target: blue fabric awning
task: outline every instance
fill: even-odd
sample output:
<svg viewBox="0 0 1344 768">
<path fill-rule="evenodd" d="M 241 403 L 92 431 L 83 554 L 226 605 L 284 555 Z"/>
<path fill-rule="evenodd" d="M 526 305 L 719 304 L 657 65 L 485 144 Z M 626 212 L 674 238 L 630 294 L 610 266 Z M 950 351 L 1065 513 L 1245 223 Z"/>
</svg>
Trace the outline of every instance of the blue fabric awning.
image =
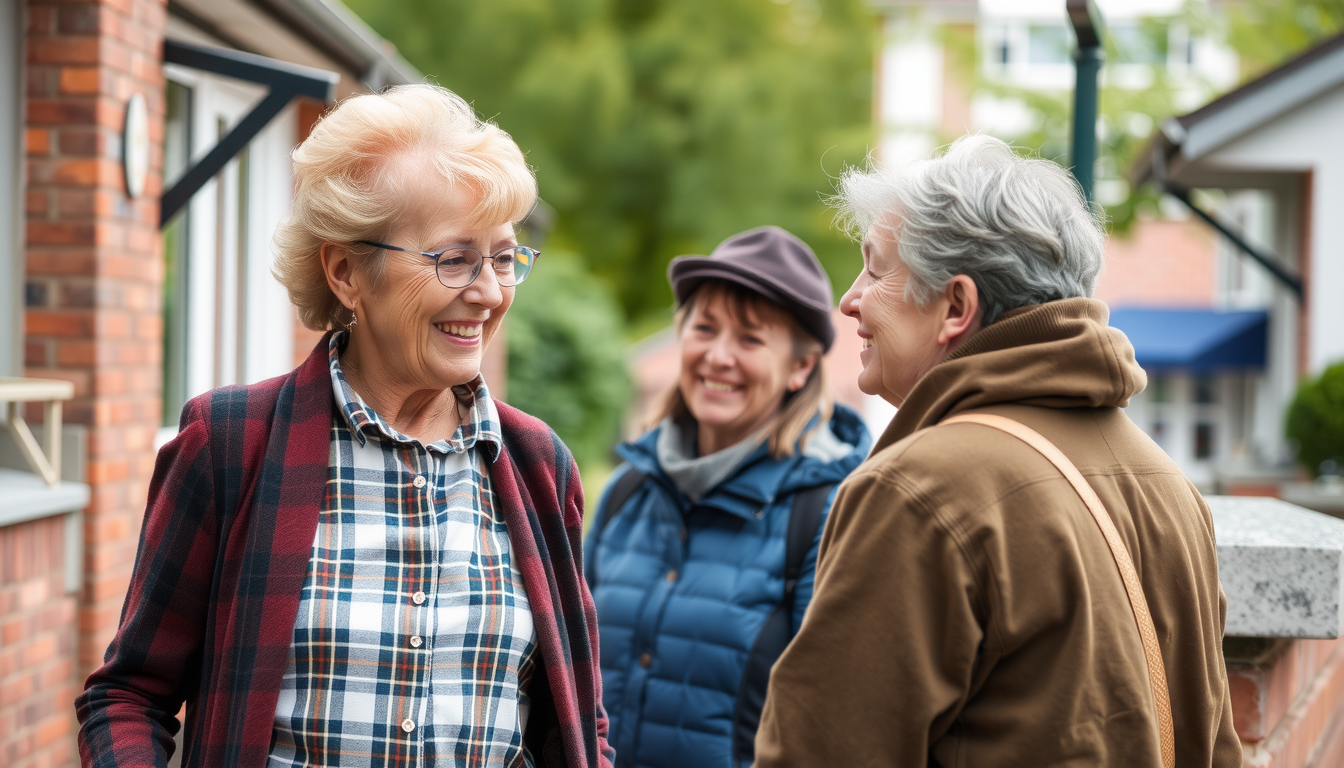
<svg viewBox="0 0 1344 768">
<path fill-rule="evenodd" d="M 1134 346 L 1137 362 L 1146 369 L 1180 369 L 1204 372 L 1216 370 L 1264 368 L 1266 363 L 1268 313 L 1262 310 L 1242 311 L 1221 311 L 1202 309 L 1174 309 L 1133 308 L 1112 310 L 1109 324 L 1124 332 Z"/>
</svg>

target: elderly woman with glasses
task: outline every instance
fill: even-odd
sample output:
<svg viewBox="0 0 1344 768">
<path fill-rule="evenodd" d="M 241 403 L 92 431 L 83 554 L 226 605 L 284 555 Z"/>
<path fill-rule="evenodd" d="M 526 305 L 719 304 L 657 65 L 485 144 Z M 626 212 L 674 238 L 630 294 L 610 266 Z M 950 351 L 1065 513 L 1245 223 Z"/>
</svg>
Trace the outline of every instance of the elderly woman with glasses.
<svg viewBox="0 0 1344 768">
<path fill-rule="evenodd" d="M 331 330 L 301 367 L 277 380 L 207 392 L 184 407 L 179 435 L 160 452 L 132 582 L 117 635 L 77 703 L 84 765 L 164 765 L 173 752 L 178 710 L 185 704 L 184 765 L 328 765 L 608 766 L 594 607 L 580 570 L 582 493 L 571 454 L 547 426 L 493 398 L 480 373 L 482 355 L 539 254 L 515 240 L 515 226 L 536 202 L 536 182 L 512 139 L 442 87 L 414 85 L 349 99 L 325 117 L 293 154 L 297 190 L 291 217 L 278 231 L 276 271 L 308 328 Z"/>
</svg>

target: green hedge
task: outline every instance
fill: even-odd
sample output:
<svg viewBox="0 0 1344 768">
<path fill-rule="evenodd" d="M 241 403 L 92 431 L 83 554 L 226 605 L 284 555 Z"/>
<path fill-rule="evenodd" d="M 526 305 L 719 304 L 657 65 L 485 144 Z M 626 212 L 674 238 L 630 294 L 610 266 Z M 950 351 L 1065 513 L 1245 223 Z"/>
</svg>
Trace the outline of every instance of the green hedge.
<svg viewBox="0 0 1344 768">
<path fill-rule="evenodd" d="M 1287 413 L 1286 436 L 1298 445 L 1297 460 L 1313 477 L 1318 475 L 1322 461 L 1333 459 L 1344 465 L 1344 360 L 1329 367 L 1317 378 L 1305 381 L 1300 385 Z"/>
<path fill-rule="evenodd" d="M 508 316 L 507 343 L 508 347 L 507 402 L 547 422 L 569 446 L 582 468 L 606 462 L 617 439 L 631 392 L 620 312 L 610 288 L 587 271 L 575 256 L 548 249 L 538 262 L 535 273 L 519 288 Z"/>
</svg>

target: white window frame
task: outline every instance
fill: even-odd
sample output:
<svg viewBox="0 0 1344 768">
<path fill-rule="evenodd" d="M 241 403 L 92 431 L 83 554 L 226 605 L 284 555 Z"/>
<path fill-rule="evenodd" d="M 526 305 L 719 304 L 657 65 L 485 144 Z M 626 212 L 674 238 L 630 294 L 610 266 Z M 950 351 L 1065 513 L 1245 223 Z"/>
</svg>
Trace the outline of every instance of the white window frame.
<svg viewBox="0 0 1344 768">
<path fill-rule="evenodd" d="M 195 194 L 186 208 L 190 223 L 187 228 L 184 261 L 190 265 L 180 298 L 184 307 L 186 363 L 185 394 L 187 399 L 223 385 L 252 383 L 287 372 L 292 367 L 295 314 L 285 291 L 270 273 L 273 262 L 272 234 L 288 214 L 293 199 L 290 154 L 297 135 L 297 109 L 293 104 L 274 118 L 222 171 Z M 165 77 L 192 90 L 189 126 L 193 162 L 201 158 L 266 95 L 264 87 L 168 63 Z M 245 209 L 239 195 L 240 172 L 246 162 Z M 177 432 L 173 422 L 160 431 L 161 442 Z"/>
</svg>

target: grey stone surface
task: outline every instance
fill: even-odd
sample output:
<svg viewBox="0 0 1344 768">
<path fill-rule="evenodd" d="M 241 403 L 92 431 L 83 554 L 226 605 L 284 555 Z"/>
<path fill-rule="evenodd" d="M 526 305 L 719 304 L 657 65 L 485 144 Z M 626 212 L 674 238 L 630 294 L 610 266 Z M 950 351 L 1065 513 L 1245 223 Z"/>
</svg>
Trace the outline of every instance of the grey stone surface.
<svg viewBox="0 0 1344 768">
<path fill-rule="evenodd" d="M 1305 638 L 1338 638 L 1344 628 L 1344 591 L 1344 521 L 1271 498 L 1206 496 L 1214 519 L 1221 582 L 1228 599 L 1226 634 L 1230 636 Z"/>
</svg>

